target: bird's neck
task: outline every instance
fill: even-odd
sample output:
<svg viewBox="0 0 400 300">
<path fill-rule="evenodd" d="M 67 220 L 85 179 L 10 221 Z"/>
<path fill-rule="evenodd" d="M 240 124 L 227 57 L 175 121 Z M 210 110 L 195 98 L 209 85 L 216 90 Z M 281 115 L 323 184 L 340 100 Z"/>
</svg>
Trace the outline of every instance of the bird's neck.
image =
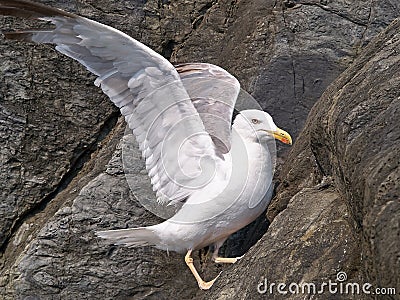
<svg viewBox="0 0 400 300">
<path fill-rule="evenodd" d="M 242 120 L 238 120 L 238 118 L 236 118 L 234 123 L 232 127 L 232 132 L 236 133 L 237 137 L 235 138 L 239 138 L 238 137 L 242 140 L 247 142 L 248 143 L 253 143 L 258 142 L 257 134 L 251 126 L 247 121 L 245 122 Z M 233 134 L 232 138 L 233 140 L 235 136 Z"/>
<path fill-rule="evenodd" d="M 232 155 L 236 155 L 244 157 L 250 157 L 260 159 L 265 155 L 265 151 L 268 151 L 260 141 L 257 136 L 255 132 L 241 127 L 236 128 L 233 125 L 232 132 L 232 144 L 231 148 L 232 150 Z"/>
<path fill-rule="evenodd" d="M 267 160 L 270 165 L 270 160 L 275 157 L 276 151 L 275 141 L 272 137 L 264 136 L 261 139 L 257 134 L 257 133 L 248 123 L 244 124 L 241 122 L 235 122 L 232 127 L 232 155 L 238 157 L 242 156 L 252 158 L 251 161 L 256 164 L 265 163 Z"/>
</svg>

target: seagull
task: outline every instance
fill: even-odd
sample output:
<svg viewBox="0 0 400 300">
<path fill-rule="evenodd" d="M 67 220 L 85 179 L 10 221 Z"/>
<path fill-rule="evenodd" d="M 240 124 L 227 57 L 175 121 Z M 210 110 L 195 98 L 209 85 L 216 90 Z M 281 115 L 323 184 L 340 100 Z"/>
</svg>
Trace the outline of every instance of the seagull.
<svg viewBox="0 0 400 300">
<path fill-rule="evenodd" d="M 55 49 L 79 62 L 98 78 L 94 81 L 120 110 L 139 145 L 158 202 L 179 207 L 175 215 L 159 224 L 146 227 L 101 231 L 95 234 L 113 243 L 130 247 L 151 246 L 164 250 L 185 253 L 185 262 L 193 274 L 200 288 L 206 290 L 210 288 L 218 277 L 207 282 L 202 279 L 193 263 L 192 252 L 207 246 L 213 246 L 212 260 L 216 263 L 236 263 L 240 257 L 227 258 L 218 256 L 218 250 L 229 236 L 253 221 L 265 210 L 272 196 L 272 182 L 274 161 L 270 146 L 276 140 L 292 145 L 292 139 L 289 134 L 275 125 L 271 116 L 265 111 L 253 109 L 240 111 L 232 122 L 234 109 L 240 90 L 240 85 L 237 79 L 221 67 L 205 63 L 188 63 L 174 66 L 162 56 L 138 41 L 114 28 L 75 14 L 30 1 L 22 0 L 0 0 L 0 15 L 37 19 L 52 23 L 51 28 L 3 31 L 5 39 L 55 44 Z"/>
</svg>

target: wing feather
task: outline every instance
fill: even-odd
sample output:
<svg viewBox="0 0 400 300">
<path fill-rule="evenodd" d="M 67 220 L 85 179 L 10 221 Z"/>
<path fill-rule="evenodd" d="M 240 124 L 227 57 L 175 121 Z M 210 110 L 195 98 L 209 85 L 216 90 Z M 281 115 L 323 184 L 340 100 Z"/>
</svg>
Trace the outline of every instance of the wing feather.
<svg viewBox="0 0 400 300">
<path fill-rule="evenodd" d="M 236 78 L 220 67 L 211 64 L 203 63 L 190 63 L 188 64 L 180 64 L 175 66 L 188 93 L 192 101 L 202 120 L 206 130 L 210 135 L 216 147 L 217 154 L 220 156 L 229 152 L 231 147 L 231 122 L 235 104 L 240 91 L 240 84 Z"/>
<path fill-rule="evenodd" d="M 204 156 L 217 158 L 214 145 L 196 109 L 190 99 L 175 68 L 159 54 L 127 35 L 111 27 L 77 15 L 26 0 L 0 0 L 0 14 L 29 18 L 35 18 L 51 22 L 55 28 L 3 32 L 6 38 L 11 39 L 56 44 L 56 50 L 78 61 L 98 77 L 95 82 L 120 110 L 137 139 L 155 191 L 159 201 L 179 201 L 189 196 L 205 179 L 200 178 L 195 180 L 188 175 L 201 173 L 200 161 Z"/>
</svg>

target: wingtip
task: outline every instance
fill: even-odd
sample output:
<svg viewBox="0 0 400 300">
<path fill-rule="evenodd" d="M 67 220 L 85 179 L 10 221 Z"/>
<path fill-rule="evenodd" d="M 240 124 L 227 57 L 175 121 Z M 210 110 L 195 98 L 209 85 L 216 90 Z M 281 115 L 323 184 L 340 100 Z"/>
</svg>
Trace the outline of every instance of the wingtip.
<svg viewBox="0 0 400 300">
<path fill-rule="evenodd" d="M 73 18 L 77 17 L 77 15 L 64 11 L 60 9 L 51 7 L 44 4 L 27 0 L 0 0 L 0 15 L 9 16 L 28 18 L 53 17 L 57 16 L 61 16 Z"/>
<path fill-rule="evenodd" d="M 12 40 L 28 41 L 32 41 L 32 34 L 31 32 L 19 31 L 1 31 L 1 32 L 4 36 L 5 39 Z"/>
</svg>

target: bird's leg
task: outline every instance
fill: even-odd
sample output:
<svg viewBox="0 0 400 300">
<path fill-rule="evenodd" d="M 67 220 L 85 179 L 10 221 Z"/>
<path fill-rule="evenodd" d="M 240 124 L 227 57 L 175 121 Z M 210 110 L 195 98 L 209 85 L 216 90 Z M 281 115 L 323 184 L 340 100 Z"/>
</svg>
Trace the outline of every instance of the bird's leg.
<svg viewBox="0 0 400 300">
<path fill-rule="evenodd" d="M 206 282 L 201 278 L 196 269 L 193 263 L 193 259 L 191 256 L 192 250 L 188 250 L 187 254 L 185 256 L 185 261 L 187 265 L 190 269 L 196 280 L 201 290 L 206 290 L 210 289 L 213 284 L 217 279 L 220 275 L 221 273 L 215 278 L 212 280 L 208 282 Z"/>
<path fill-rule="evenodd" d="M 216 247 L 219 245 L 216 245 L 213 253 L 212 260 L 216 263 L 232 263 L 230 264 L 236 263 L 239 259 L 243 258 L 244 255 L 239 257 L 229 258 L 219 257 L 218 254 L 219 247 Z"/>
</svg>

